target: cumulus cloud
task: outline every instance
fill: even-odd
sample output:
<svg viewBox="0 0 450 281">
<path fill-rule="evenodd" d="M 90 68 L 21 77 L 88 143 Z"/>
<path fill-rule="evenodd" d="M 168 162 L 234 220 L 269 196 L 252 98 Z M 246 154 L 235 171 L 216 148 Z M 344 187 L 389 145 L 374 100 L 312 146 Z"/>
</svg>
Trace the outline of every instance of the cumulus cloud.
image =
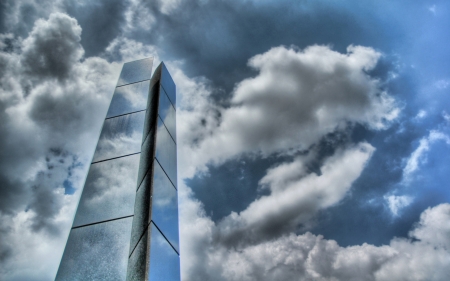
<svg viewBox="0 0 450 281">
<path fill-rule="evenodd" d="M 190 221 L 189 225 L 182 223 L 182 252 L 196 252 L 195 258 L 183 261 L 183 274 L 188 281 L 191 275 L 204 280 L 290 280 L 308 276 L 306 280 L 321 280 L 315 277 L 325 276 L 323 280 L 335 280 L 336 273 L 330 263 L 322 266 L 326 274 L 321 271 L 322 248 L 334 247 L 336 252 L 341 249 L 336 243 L 310 234 L 297 236 L 292 233 L 301 229 L 302 224 L 307 226 L 318 211 L 339 203 L 348 193 L 353 183 L 360 175 L 375 149 L 369 143 L 348 144 L 336 149 L 334 154 L 324 159 L 319 173 L 311 173 L 307 163 L 317 157 L 309 148 L 330 133 L 343 130 L 356 123 L 362 124 L 373 130 L 385 129 L 399 112 L 392 97 L 382 90 L 379 81 L 370 77 L 367 73 L 374 68 L 381 54 L 370 48 L 349 46 L 347 54 L 340 54 L 325 46 L 313 46 L 302 50 L 294 48 L 278 47 L 250 59 L 249 65 L 257 70 L 258 74 L 237 84 L 232 94 L 229 106 L 223 108 L 211 101 L 211 92 L 206 79 L 189 79 L 181 72 L 176 70 L 172 74 L 177 81 L 178 91 L 182 93 L 178 105 L 178 135 L 181 142 L 179 156 L 182 178 L 191 177 L 198 171 L 207 171 L 207 164 L 219 164 L 245 154 L 265 157 L 274 154 L 296 155 L 294 151 L 309 150 L 289 161 L 273 166 L 260 181 L 260 190 L 268 190 L 269 194 L 258 198 L 240 213 L 232 213 L 216 224 L 206 217 L 201 204 L 189 198 L 190 190 L 181 183 L 181 222 Z M 378 266 L 375 261 L 381 260 L 394 254 L 393 250 L 386 252 L 370 245 L 364 245 L 359 248 L 352 249 L 353 253 L 364 253 L 366 248 L 373 249 L 374 256 L 368 256 L 364 261 L 353 258 L 354 262 L 361 262 L 360 269 L 369 271 Z M 299 239 L 306 249 L 293 249 L 291 245 L 285 247 L 290 252 L 284 257 L 276 258 L 272 264 L 271 259 L 288 239 Z M 317 242 L 318 246 L 316 260 L 310 268 L 306 267 L 308 254 Z M 343 257 L 339 261 L 339 266 L 344 267 L 348 259 Z M 353 275 L 344 271 L 339 278 L 344 279 Z M 303 260 L 296 260 L 290 254 L 303 256 Z M 255 256 L 246 256 L 246 251 L 255 252 Z M 349 262 L 348 269 L 355 265 Z M 359 275 L 352 280 L 361 280 Z M 260 261 L 256 265 L 251 259 Z"/>
<path fill-rule="evenodd" d="M 329 133 L 346 128 L 350 124 L 359 123 L 376 130 L 385 128 L 398 114 L 399 110 L 396 106 L 393 98 L 381 89 L 379 81 L 370 77 L 367 72 L 374 68 L 381 54 L 370 48 L 358 46 L 349 46 L 346 54 L 339 53 L 326 46 L 312 46 L 302 50 L 283 47 L 271 48 L 265 53 L 255 56 L 249 60 L 249 66 L 259 71 L 255 77 L 246 79 L 237 84 L 232 94 L 230 106 L 226 108 L 201 107 L 208 112 L 203 112 L 202 117 L 214 112 L 217 117 L 210 120 L 202 118 L 202 123 L 208 133 L 199 136 L 195 130 L 185 136 L 187 140 L 195 139 L 197 146 L 191 150 L 196 156 L 196 166 L 200 169 L 207 163 L 218 164 L 246 153 L 265 156 L 275 153 L 286 153 L 290 151 L 306 149 Z M 198 126 L 198 121 L 190 126 Z"/>
<path fill-rule="evenodd" d="M 47 20 L 38 20 L 28 35 L 22 39 L 8 34 L 1 35 L 0 68 L 0 139 L 0 212 L 1 217 L 0 230 L 2 237 L 0 242 L 1 276 L 12 280 L 29 279 L 39 271 L 43 280 L 51 279 L 56 269 L 57 263 L 50 258 L 45 262 L 33 255 L 40 253 L 44 256 L 61 254 L 67 232 L 86 172 L 87 164 L 91 157 L 120 69 L 121 63 L 108 63 L 104 58 L 83 58 L 84 50 L 80 44 L 81 29 L 76 20 L 63 13 L 52 13 Z M 24 261 L 22 268 L 30 268 L 20 273 L 14 270 L 18 265 L 17 260 Z M 20 245 L 25 245 L 38 250 L 29 255 L 29 249 Z M 53 254 L 46 252 L 61 249 Z"/>
<path fill-rule="evenodd" d="M 0 218 L 2 222 L 2 227 L 0 227 L 0 232 L 2 236 L 2 242 L 0 245 L 0 275 L 3 280 L 22 280 L 45 281 L 53 279 L 59 265 L 59 261 L 63 252 L 69 229 L 72 224 L 72 220 L 78 200 L 79 196 L 64 196 L 64 191 L 60 189 L 56 191 L 61 201 L 61 207 L 57 215 L 53 216 L 53 224 L 64 230 L 58 235 L 52 235 L 45 231 L 29 231 L 33 228 L 33 224 L 38 214 L 32 210 L 25 212 L 19 212 L 14 216 L 5 215 L 0 213 Z M 81 172 L 79 176 L 84 179 L 85 173 Z M 7 228 L 3 228 L 6 224 Z"/>
<path fill-rule="evenodd" d="M 192 258 L 183 259 L 182 266 L 183 280 L 255 280 L 353 280 L 369 280 L 373 281 L 396 280 L 445 280 L 450 274 L 450 255 L 448 242 L 450 214 L 450 204 L 444 204 L 428 209 L 422 214 L 419 222 L 410 233 L 408 238 L 393 238 L 389 245 L 377 246 L 366 244 L 344 247 L 332 240 L 325 239 L 321 236 L 308 233 L 298 235 L 291 233 L 256 244 L 231 247 L 216 242 L 213 238 L 218 226 L 205 216 L 201 203 L 192 199 L 188 189 L 183 189 L 181 196 L 183 203 L 180 210 L 181 220 L 181 232 L 187 234 L 182 236 L 181 253 L 196 253 Z"/>
<path fill-rule="evenodd" d="M 154 45 L 145 45 L 140 42 L 135 41 L 122 36 L 119 36 L 112 41 L 105 50 L 104 56 L 113 57 L 118 60 L 124 62 L 131 61 L 148 57 L 152 56 L 154 59 L 153 63 L 155 66 L 159 65 L 160 61 L 157 50 Z"/>
<path fill-rule="evenodd" d="M 52 14 L 48 20 L 39 19 L 36 22 L 33 29 L 27 38 L 22 42 L 21 65 L 24 72 L 30 76 L 38 80 L 49 78 L 56 78 L 59 80 L 67 79 L 72 72 L 72 69 L 83 55 L 84 51 L 80 44 L 81 36 L 81 28 L 75 19 L 57 14 Z"/>
<path fill-rule="evenodd" d="M 97 83 L 98 79 L 107 81 L 116 73 L 105 60 L 97 59 L 90 59 L 82 63 L 73 60 L 80 59 L 83 51 L 79 43 L 79 27 L 74 20 L 63 14 L 53 14 L 48 21 L 38 21 L 30 36 L 20 43 L 21 49 L 17 52 L 0 52 L 2 62 L 1 77 L 1 116 L 3 121 L 0 128 L 2 136 L 2 177 L 5 181 L 1 189 L 7 193 L 21 193 L 20 183 L 34 180 L 40 169 L 48 170 L 45 158 L 68 151 L 73 152 L 85 145 L 81 141 L 95 137 L 101 124 L 97 117 L 99 112 L 106 110 L 108 96 L 104 92 L 112 88 L 110 82 Z M 2 211 L 7 211 L 11 208 L 23 208 L 23 204 L 11 202 L 12 196 L 2 196 Z M 31 66 L 31 56 L 39 60 L 36 66 Z M 93 125 L 93 130 L 83 130 L 87 124 Z M 71 161 L 67 159 L 50 166 L 59 165 L 65 161 Z M 66 142 L 67 137 L 78 141 Z M 64 55 L 58 51 L 64 50 Z M 48 48 L 50 42 L 52 47 Z"/>
<path fill-rule="evenodd" d="M 45 15 L 47 19 L 40 19 L 23 26 L 25 36 L 18 37 L 9 33 L 0 35 L 0 136 L 0 211 L 0 231 L 2 238 L 0 242 L 0 275 L 8 280 L 48 280 L 54 277 L 80 193 L 99 132 L 123 62 L 153 56 L 159 61 L 155 48 L 123 37 L 116 38 L 104 51 L 102 55 L 115 61 L 111 63 L 100 57 L 84 57 L 84 50 L 81 44 L 82 29 L 75 19 L 63 13 L 50 13 L 58 7 L 42 11 L 34 1 L 17 1 L 10 7 L 11 15 L 6 18 L 7 28 L 14 20 L 14 15 L 28 5 L 31 19 Z M 37 250 L 29 255 L 23 244 Z M 35 255 L 49 257 L 44 261 Z M 19 272 L 17 268 L 29 268 Z"/>
<path fill-rule="evenodd" d="M 271 193 L 252 202 L 245 210 L 238 214 L 234 212 L 220 222 L 218 235 L 220 240 L 226 244 L 247 243 L 253 243 L 258 242 L 262 239 L 269 239 L 294 230 L 301 224 L 307 223 L 315 214 L 318 210 L 327 208 L 339 202 L 347 193 L 351 187 L 353 182 L 358 178 L 374 150 L 372 146 L 366 143 L 361 143 L 350 148 L 339 150 L 325 161 L 321 168 L 321 176 L 314 173 L 305 173 L 305 168 L 302 159 L 298 158 L 290 163 L 284 163 L 270 170 L 261 180 L 262 187 L 270 189 Z"/>
<path fill-rule="evenodd" d="M 34 25 L 35 21 L 41 18 L 47 18 L 52 13 L 61 12 L 64 0 L 44 0 L 40 1 L 32 0 L 16 0 L 12 1 L 6 0 L 2 2 L 4 2 L 8 12 L 2 13 L 2 22 L 7 31 L 22 35 L 26 35 Z"/>
<path fill-rule="evenodd" d="M 420 216 L 420 221 L 418 225 L 415 229 L 410 232 L 410 236 L 421 240 L 422 241 L 438 247 L 442 247 L 450 251 L 450 241 L 448 238 L 450 234 L 450 220 L 448 219 L 450 215 L 450 204 L 442 204 L 435 207 L 426 209 Z"/>
</svg>

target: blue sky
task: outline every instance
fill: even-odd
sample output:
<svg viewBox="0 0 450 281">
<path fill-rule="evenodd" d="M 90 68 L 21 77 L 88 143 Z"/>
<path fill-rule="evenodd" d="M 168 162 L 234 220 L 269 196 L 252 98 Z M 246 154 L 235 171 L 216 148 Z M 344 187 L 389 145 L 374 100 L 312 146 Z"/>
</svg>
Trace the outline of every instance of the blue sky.
<svg viewBox="0 0 450 281">
<path fill-rule="evenodd" d="M 22 1 L 3 1 L 0 7 L 0 276 L 2 280 L 52 280 L 56 274 L 95 144 L 123 62 L 150 56 L 165 62 L 177 85 L 177 126 L 182 280 L 448 280 L 450 276 L 450 191 L 449 187 L 450 123 L 450 55 L 448 48 L 450 17 L 450 4 L 445 1 L 221 1 L 217 0 L 99 1 Z"/>
</svg>

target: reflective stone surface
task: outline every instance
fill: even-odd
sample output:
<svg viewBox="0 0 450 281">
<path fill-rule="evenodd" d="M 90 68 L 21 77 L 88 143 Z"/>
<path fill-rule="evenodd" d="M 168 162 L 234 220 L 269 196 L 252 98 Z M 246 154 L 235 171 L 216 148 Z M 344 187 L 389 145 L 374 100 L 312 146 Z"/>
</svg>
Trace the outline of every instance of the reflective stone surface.
<svg viewBox="0 0 450 281">
<path fill-rule="evenodd" d="M 177 172 L 176 149 L 176 145 L 164 125 L 162 121 L 158 117 L 158 122 L 156 140 L 156 149 L 155 156 L 161 166 L 168 176 L 172 183 L 176 186 L 177 184 Z"/>
<path fill-rule="evenodd" d="M 153 58 L 148 58 L 140 60 L 124 63 L 117 85 L 118 86 L 124 85 L 150 79 L 152 70 Z"/>
<path fill-rule="evenodd" d="M 139 163 L 140 155 L 138 154 L 97 163 L 91 165 L 80 200 L 73 225 L 74 227 L 121 217 L 133 215 L 134 205 L 136 192 L 135 192 Z"/>
<path fill-rule="evenodd" d="M 140 152 L 141 148 L 142 133 L 144 124 L 145 112 L 144 111 L 117 117 L 106 119 L 103 126 L 92 162 L 94 162 L 130 154 Z"/>
<path fill-rule="evenodd" d="M 93 225 L 71 230 L 59 269 L 55 280 L 59 281 L 76 280 L 86 280 L 84 281 L 99 280 L 122 281 L 126 279 L 129 245 L 129 238 L 131 229 L 132 217 Z"/>
<path fill-rule="evenodd" d="M 160 90 L 159 107 L 159 111 L 158 113 L 172 137 L 176 144 L 176 113 L 174 108 L 172 104 L 169 100 L 163 88 L 161 86 Z"/>
<path fill-rule="evenodd" d="M 134 216 L 133 221 L 131 238 L 130 247 L 130 255 L 133 250 L 142 235 L 144 231 L 147 227 L 150 221 L 150 214 L 151 180 L 151 171 L 148 172 L 138 189 L 136 194 L 136 198 L 134 208 Z"/>
<path fill-rule="evenodd" d="M 150 80 L 145 81 L 128 85 L 119 87 L 116 88 L 113 96 L 107 113 L 106 118 L 108 118 L 124 114 L 142 110 L 145 110 L 147 105 L 147 99 L 149 91 Z"/>
<path fill-rule="evenodd" d="M 145 280 L 146 266 L 147 247 L 148 237 L 148 232 L 146 228 L 144 235 L 140 239 L 136 247 L 133 252 L 132 252 L 128 262 L 127 277 L 126 281 L 140 281 Z"/>
<path fill-rule="evenodd" d="M 179 251 L 179 246 L 178 213 L 177 191 L 176 190 L 158 163 L 155 160 L 154 167 L 154 174 L 151 209 L 152 207 L 151 218 L 176 250 Z"/>
<path fill-rule="evenodd" d="M 152 129 L 143 143 L 142 146 L 142 150 L 139 169 L 138 178 L 138 184 L 140 184 L 152 163 L 153 162 L 154 154 L 154 132 Z"/>
<path fill-rule="evenodd" d="M 174 82 L 165 65 L 163 65 L 161 72 L 161 83 L 173 105 L 176 106 L 176 87 Z"/>
<path fill-rule="evenodd" d="M 147 135 L 154 127 L 156 123 L 157 113 L 157 107 L 158 103 L 156 103 L 157 99 L 156 97 L 157 97 L 159 87 L 156 85 L 150 89 L 150 92 L 147 105 L 147 108 L 145 120 L 146 120 L 144 126 L 143 138 L 143 142 L 147 136 Z"/>
<path fill-rule="evenodd" d="M 152 281 L 158 281 L 162 280 L 169 281 L 180 281 L 180 275 L 179 256 L 159 231 L 152 223 L 150 227 L 151 234 L 150 249 L 149 280 Z"/>
</svg>

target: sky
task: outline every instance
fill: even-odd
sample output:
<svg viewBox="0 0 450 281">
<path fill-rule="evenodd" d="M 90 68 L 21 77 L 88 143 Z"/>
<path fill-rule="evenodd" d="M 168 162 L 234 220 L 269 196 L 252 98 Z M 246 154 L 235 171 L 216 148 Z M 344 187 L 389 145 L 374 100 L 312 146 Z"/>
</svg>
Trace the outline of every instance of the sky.
<svg viewBox="0 0 450 281">
<path fill-rule="evenodd" d="M 32 280 L 54 280 L 103 121 L 123 63 L 150 56 L 158 63 L 164 61 L 177 86 L 177 127 L 181 270 L 182 280 L 246 281 L 251 280 L 450 280 L 450 51 L 450 2 L 432 1 L 231 0 L 79 1 L 57 0 L 3 0 L 0 6 L 0 279 L 7 281 Z"/>
</svg>

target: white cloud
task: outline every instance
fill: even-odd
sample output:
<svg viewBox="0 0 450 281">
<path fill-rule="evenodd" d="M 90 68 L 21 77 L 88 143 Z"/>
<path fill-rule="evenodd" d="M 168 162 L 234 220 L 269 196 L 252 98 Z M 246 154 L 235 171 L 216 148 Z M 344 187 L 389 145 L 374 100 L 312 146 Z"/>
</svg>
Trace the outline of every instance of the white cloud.
<svg viewBox="0 0 450 281">
<path fill-rule="evenodd" d="M 0 136 L 1 155 L 0 160 L 0 275 L 3 280 L 51 280 L 56 272 L 73 218 L 79 195 L 95 146 L 123 61 L 110 63 L 99 57 L 83 58 L 84 51 L 80 43 L 81 29 L 76 20 L 63 13 L 52 13 L 47 20 L 37 20 L 29 35 L 21 39 L 6 33 L 0 36 Z M 154 54 L 155 48 L 119 37 L 108 50 L 117 53 L 125 60 L 131 60 Z M 69 182 L 77 191 L 72 195 L 64 193 L 64 182 Z"/>
<path fill-rule="evenodd" d="M 433 6 L 428 7 L 428 10 L 435 15 L 437 10 L 436 9 L 436 5 L 431 5 Z"/>
<path fill-rule="evenodd" d="M 400 210 L 409 205 L 413 202 L 413 197 L 407 196 L 399 196 L 391 195 L 389 196 L 385 195 L 384 198 L 387 202 L 389 208 L 393 215 L 394 216 L 398 216 Z"/>
<path fill-rule="evenodd" d="M 160 9 L 160 11 L 164 14 L 169 15 L 175 10 L 179 7 L 183 0 L 159 0 L 156 2 L 158 2 Z"/>
<path fill-rule="evenodd" d="M 151 30 L 154 25 L 155 21 L 155 17 L 147 5 L 140 0 L 129 0 L 126 10 L 124 14 L 125 19 L 126 23 L 122 27 L 125 32 L 130 32 L 136 29 L 136 27 L 141 29 L 147 31 Z"/>
<path fill-rule="evenodd" d="M 408 159 L 405 166 L 403 170 L 403 180 L 407 182 L 411 179 L 412 175 L 419 169 L 422 163 L 426 162 L 426 154 L 429 150 L 431 144 L 439 140 L 443 140 L 450 145 L 450 137 L 440 131 L 432 130 L 427 137 L 424 137 L 420 140 L 419 145 L 412 153 Z"/>
<path fill-rule="evenodd" d="M 446 79 L 442 79 L 437 81 L 434 83 L 434 85 L 437 89 L 442 90 L 448 88 L 449 85 L 450 87 L 450 80 Z"/>
<path fill-rule="evenodd" d="M 415 228 L 410 232 L 409 237 L 417 240 L 405 238 L 393 238 L 389 245 L 377 246 L 366 244 L 344 247 L 339 246 L 335 241 L 308 233 L 300 235 L 288 234 L 256 244 L 228 247 L 214 239 L 219 228 L 204 213 L 201 203 L 191 198 L 190 190 L 184 186 L 180 195 L 181 208 L 180 213 L 180 231 L 186 235 L 181 236 L 181 254 L 190 257 L 182 259 L 182 280 L 242 281 L 249 280 L 321 280 L 325 281 L 356 280 L 386 281 L 391 280 L 446 280 L 450 273 L 450 257 L 448 237 L 450 229 L 450 204 L 443 204 L 426 210 Z"/>
<path fill-rule="evenodd" d="M 261 184 L 270 190 L 271 194 L 255 200 L 243 211 L 238 214 L 232 213 L 221 221 L 219 225 L 220 231 L 220 239 L 227 243 L 253 243 L 262 239 L 266 239 L 292 231 L 301 223 L 305 224 L 321 209 L 325 209 L 337 203 L 347 194 L 353 183 L 359 176 L 375 149 L 367 143 L 361 143 L 353 147 L 338 151 L 332 156 L 325 160 L 321 168 L 321 176 L 312 173 L 306 174 L 300 157 L 291 162 L 282 164 L 269 170 L 265 177 L 261 179 Z"/>
<path fill-rule="evenodd" d="M 202 139 L 209 137 L 219 125 L 222 108 L 214 104 L 209 98 L 212 92 L 210 87 L 208 86 L 209 82 L 204 78 L 198 77 L 194 79 L 189 78 L 181 71 L 177 62 L 175 63 L 168 63 L 169 70 L 177 86 L 177 135 L 178 143 L 178 166 L 183 168 L 178 171 L 179 178 L 182 179 L 191 177 L 200 170 L 205 171 L 205 167 L 199 167 L 198 163 L 202 163 L 202 158 L 206 156 L 199 150 L 199 145 Z"/>
<path fill-rule="evenodd" d="M 160 62 L 157 50 L 154 45 L 145 45 L 141 43 L 125 37 L 119 36 L 112 41 L 108 46 L 105 51 L 106 54 L 116 54 L 120 56 L 121 62 L 126 62 L 140 59 L 150 57 L 154 57 L 154 61 L 153 63 L 156 67 Z M 123 63 L 119 63 L 120 66 Z"/>
<path fill-rule="evenodd" d="M 448 122 L 450 122 L 450 114 L 449 114 L 445 111 L 442 112 L 442 117 Z"/>
<path fill-rule="evenodd" d="M 230 107 L 222 108 L 209 100 L 211 92 L 205 79 L 190 79 L 175 68 L 171 75 L 176 79 L 179 96 L 177 119 L 179 146 L 180 178 L 192 177 L 198 171 L 207 171 L 205 164 L 222 162 L 247 153 L 266 156 L 275 153 L 288 153 L 292 151 L 307 148 L 331 132 L 345 128 L 348 123 L 360 123 L 374 130 L 383 129 L 397 116 L 399 110 L 390 96 L 380 90 L 378 81 L 369 77 L 366 72 L 374 67 L 380 55 L 371 48 L 349 47 L 348 54 L 341 54 L 323 46 L 313 46 L 302 51 L 283 47 L 275 48 L 250 60 L 250 65 L 260 72 L 256 77 L 247 79 L 237 84 L 233 92 Z M 359 246 L 342 253 L 335 267 L 342 268 L 342 273 L 335 274 L 331 264 L 320 265 L 322 257 L 328 262 L 327 257 L 320 252 L 328 249 L 343 250 L 333 241 L 327 241 L 311 234 L 297 236 L 289 233 L 302 224 L 307 225 L 318 210 L 334 205 L 344 198 L 372 155 L 374 148 L 365 142 L 337 150 L 334 155 L 324 160 L 320 176 L 309 171 L 304 165 L 312 155 L 297 157 L 292 161 L 271 168 L 260 182 L 261 186 L 270 190 L 270 195 L 258 198 L 239 214 L 233 213 L 215 225 L 205 214 L 201 203 L 192 199 L 189 189 L 180 181 L 180 211 L 181 233 L 186 233 L 181 238 L 181 253 L 192 258 L 182 260 L 182 269 L 183 280 L 199 279 L 204 280 L 289 280 L 301 278 L 305 280 L 362 280 L 367 276 L 373 276 L 373 271 L 396 252 L 388 247 Z"/>
<path fill-rule="evenodd" d="M 35 21 L 40 18 L 47 18 L 50 14 L 58 12 L 62 12 L 63 0 L 42 0 L 38 1 L 34 0 L 16 0 L 12 1 L 5 1 L 8 11 L 3 14 L 5 26 L 9 32 L 20 33 L 28 32 L 30 27 L 32 27 Z"/>
<path fill-rule="evenodd" d="M 422 119 L 426 117 L 427 116 L 427 112 L 424 110 L 420 110 L 415 117 L 415 119 Z"/>
<path fill-rule="evenodd" d="M 8 231 L 2 233 L 2 241 L 7 242 L 8 248 L 1 246 L 2 250 L 9 250 L 11 257 L 2 261 L 0 271 L 1 280 L 9 280 L 13 281 L 26 280 L 45 281 L 53 279 L 56 273 L 72 223 L 73 215 L 79 198 L 79 194 L 71 195 L 64 195 L 64 190 L 60 189 L 54 191 L 62 203 L 62 207 L 52 220 L 62 231 L 57 235 L 52 235 L 44 231 L 37 232 L 33 230 L 32 221 L 39 215 L 32 211 L 20 211 L 14 216 L 0 215 L 3 224 L 8 225 Z"/>
<path fill-rule="evenodd" d="M 415 229 L 410 232 L 410 236 L 421 240 L 422 241 L 438 247 L 442 247 L 450 251 L 450 241 L 448 238 L 450 235 L 450 204 L 442 204 L 435 207 L 426 209 L 420 216 L 420 221 L 418 225 Z"/>
<path fill-rule="evenodd" d="M 428 138 L 424 138 L 420 140 L 418 148 L 412 153 L 407 162 L 406 165 L 403 170 L 404 177 L 406 178 L 414 172 L 419 168 L 419 163 L 420 159 L 423 155 L 425 153 L 429 150 L 429 141 L 426 139 Z"/>
<path fill-rule="evenodd" d="M 397 117 L 399 110 L 395 105 L 393 98 L 380 89 L 379 82 L 367 75 L 366 71 L 374 68 L 381 54 L 370 48 L 358 46 L 349 46 L 347 54 L 341 54 L 332 50 L 326 46 L 312 46 L 302 50 L 283 47 L 273 48 L 267 52 L 250 58 L 249 65 L 260 73 L 255 77 L 246 79 L 237 84 L 233 92 L 230 108 L 220 108 L 209 106 L 196 107 L 187 114 L 198 115 L 188 128 L 199 128 L 199 117 L 203 118 L 205 133 L 198 134 L 199 129 L 187 130 L 183 137 L 187 140 L 196 140 L 196 147 L 191 147 L 190 153 L 196 159 L 194 166 L 202 170 L 207 163 L 220 163 L 246 153 L 259 154 L 265 156 L 275 153 L 286 153 L 293 150 L 305 149 L 319 140 L 328 133 L 345 128 L 348 124 L 361 123 L 375 130 L 384 128 Z M 192 114 L 196 110 L 206 110 Z"/>
</svg>

